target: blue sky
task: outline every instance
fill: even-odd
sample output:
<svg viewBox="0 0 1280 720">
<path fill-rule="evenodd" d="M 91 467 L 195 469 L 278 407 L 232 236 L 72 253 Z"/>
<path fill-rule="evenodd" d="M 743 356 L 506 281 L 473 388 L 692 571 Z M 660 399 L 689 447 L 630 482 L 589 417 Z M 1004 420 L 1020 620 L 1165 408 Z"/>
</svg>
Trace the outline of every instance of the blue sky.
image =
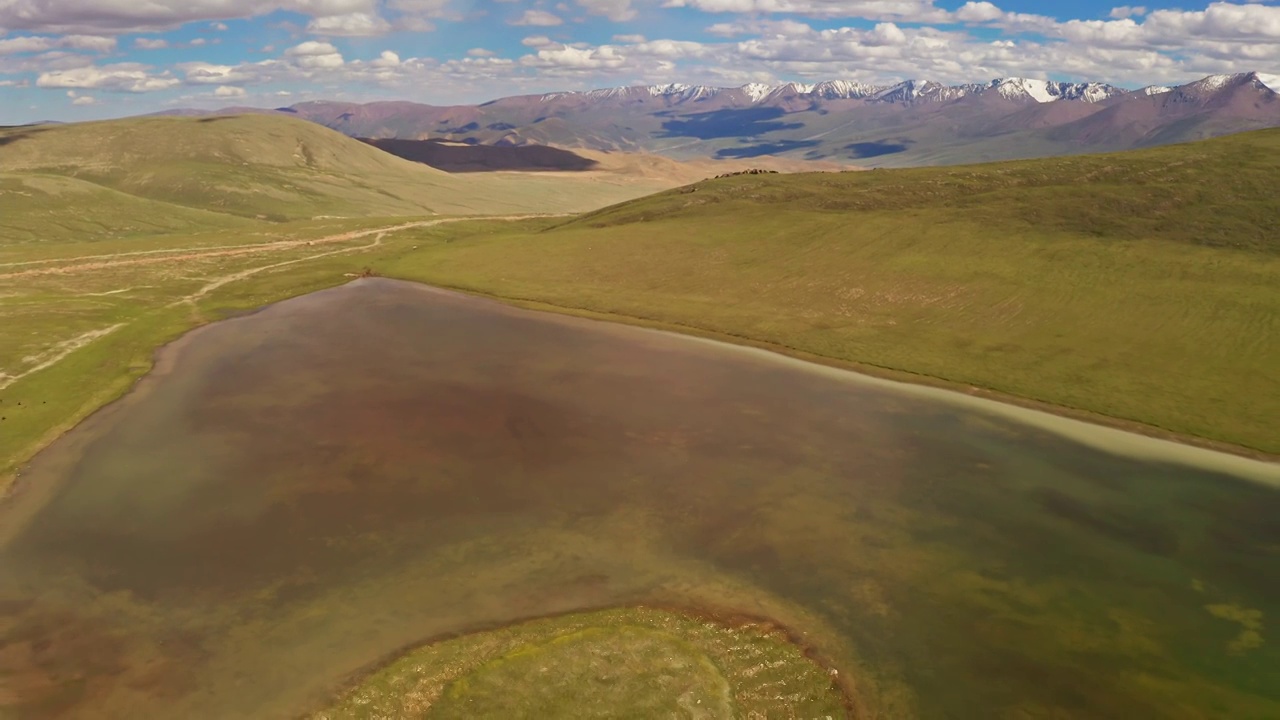
<svg viewBox="0 0 1280 720">
<path fill-rule="evenodd" d="M 63 0 L 0 0 L 0 124 L 122 116 L 180 107 L 277 106 L 315 99 L 349 100 L 404 99 L 435 104 L 473 103 L 507 95 L 630 84 L 679 82 L 723 85 L 840 79 L 883 84 L 913 78 L 959 83 L 1013 76 L 1112 83 L 1129 87 L 1187 82 L 1210 74 L 1257 71 L 1274 87 L 1280 87 L 1280 6 L 1275 2 L 1148 2 L 1136 7 L 1096 1 L 811 0 Z"/>
</svg>

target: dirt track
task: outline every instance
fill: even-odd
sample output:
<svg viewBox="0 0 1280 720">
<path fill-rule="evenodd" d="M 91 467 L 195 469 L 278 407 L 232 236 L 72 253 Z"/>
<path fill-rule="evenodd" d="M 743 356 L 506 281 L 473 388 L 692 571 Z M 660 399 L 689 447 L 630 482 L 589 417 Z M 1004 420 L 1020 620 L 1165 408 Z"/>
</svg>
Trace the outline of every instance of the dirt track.
<svg viewBox="0 0 1280 720">
<path fill-rule="evenodd" d="M 542 217 L 541 215 L 521 215 L 475 218 L 445 218 L 407 223 L 399 225 L 349 232 L 311 239 L 283 240 L 251 245 L 197 249 L 178 248 L 137 253 L 127 253 L 116 256 L 87 256 L 83 258 L 65 258 L 41 262 L 67 262 L 72 264 L 23 270 L 0 275 L 0 279 L 13 279 L 40 275 L 69 274 L 126 266 L 158 264 L 193 259 L 238 256 L 289 249 L 302 246 L 329 244 L 354 240 L 373 235 L 381 237 L 387 234 L 407 229 L 474 220 L 487 220 L 510 221 Z M 326 251 L 290 262 L 297 262 L 333 254 Z M 118 257 L 122 259 L 103 259 L 97 262 L 76 262 L 80 260 L 108 258 Z M 135 257 L 144 254 L 149 257 Z"/>
</svg>

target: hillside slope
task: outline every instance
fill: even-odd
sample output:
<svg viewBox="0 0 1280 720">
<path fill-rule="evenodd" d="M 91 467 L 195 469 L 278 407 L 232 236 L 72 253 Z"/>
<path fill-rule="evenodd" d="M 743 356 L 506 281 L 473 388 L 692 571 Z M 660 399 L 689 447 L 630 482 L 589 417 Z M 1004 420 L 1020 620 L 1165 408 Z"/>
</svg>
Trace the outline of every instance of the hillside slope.
<svg viewBox="0 0 1280 720">
<path fill-rule="evenodd" d="M 353 217 L 579 211 L 651 192 L 655 186 L 579 181 L 573 191 L 563 192 L 566 183 L 524 176 L 459 177 L 401 159 L 329 129 L 288 116 L 258 114 L 208 117 L 153 117 L 58 126 L 40 126 L 0 131 L 0 171 L 11 174 L 69 177 L 140 198 L 246 218 L 275 221 L 330 216 Z"/>
<path fill-rule="evenodd" d="M 497 295 L 604 313 L 757 341 L 831 359 L 938 379 L 1279 454 L 1275 424 L 1280 415 L 1280 234 L 1275 231 L 1280 181 L 1280 131 L 1263 131 L 1190 144 L 1116 154 L 959 167 L 827 174 L 742 176 L 709 181 L 600 211 L 532 233 L 481 234 L 432 245 L 378 269 L 388 274 Z"/>
</svg>

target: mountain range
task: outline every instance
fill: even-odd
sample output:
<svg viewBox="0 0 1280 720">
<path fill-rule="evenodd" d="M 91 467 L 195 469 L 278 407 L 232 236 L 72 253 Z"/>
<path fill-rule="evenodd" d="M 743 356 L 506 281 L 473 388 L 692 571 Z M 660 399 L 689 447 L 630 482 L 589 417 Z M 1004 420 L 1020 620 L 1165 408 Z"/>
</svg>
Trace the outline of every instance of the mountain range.
<svg viewBox="0 0 1280 720">
<path fill-rule="evenodd" d="M 913 80 L 882 86 L 843 81 L 773 85 L 753 84 L 730 88 L 679 84 L 635 86 L 509 97 L 469 106 L 435 106 L 409 102 L 353 103 L 314 101 L 276 109 L 360 138 L 412 140 L 430 139 L 496 146 L 548 145 L 595 150 L 654 152 L 676 158 L 740 159 L 771 155 L 873 166 L 946 164 L 1129 149 L 1280 126 L 1280 97 L 1254 73 L 1212 76 L 1177 87 L 1152 86 L 1130 91 L 1103 83 L 1069 83 L 1007 77 L 977 84 L 953 85 Z M 249 108 L 229 108 L 221 112 L 257 111 Z"/>
</svg>

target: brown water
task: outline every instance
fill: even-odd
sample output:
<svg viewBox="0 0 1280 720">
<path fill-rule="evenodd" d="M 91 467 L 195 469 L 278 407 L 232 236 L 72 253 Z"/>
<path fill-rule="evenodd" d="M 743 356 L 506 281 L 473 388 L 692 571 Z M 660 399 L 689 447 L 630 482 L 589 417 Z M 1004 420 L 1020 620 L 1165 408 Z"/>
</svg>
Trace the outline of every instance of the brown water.
<svg viewBox="0 0 1280 720">
<path fill-rule="evenodd" d="M 852 678 L 863 705 L 895 717 L 1280 717 L 1280 490 L 1219 470 L 1158 460 L 1162 445 L 1143 440 L 1147 458 L 1109 453 L 991 411 L 755 352 L 650 331 L 538 313 L 395 281 L 363 280 L 199 330 L 164 352 L 160 368 L 134 394 L 93 417 L 38 457 L 0 513 L 0 712 L 20 718 L 286 718 L 319 706 L 352 673 L 419 639 L 555 612 L 635 602 L 660 602 L 768 614 L 792 626 Z M 1274 480 L 1274 466 L 1248 470 Z"/>
</svg>

